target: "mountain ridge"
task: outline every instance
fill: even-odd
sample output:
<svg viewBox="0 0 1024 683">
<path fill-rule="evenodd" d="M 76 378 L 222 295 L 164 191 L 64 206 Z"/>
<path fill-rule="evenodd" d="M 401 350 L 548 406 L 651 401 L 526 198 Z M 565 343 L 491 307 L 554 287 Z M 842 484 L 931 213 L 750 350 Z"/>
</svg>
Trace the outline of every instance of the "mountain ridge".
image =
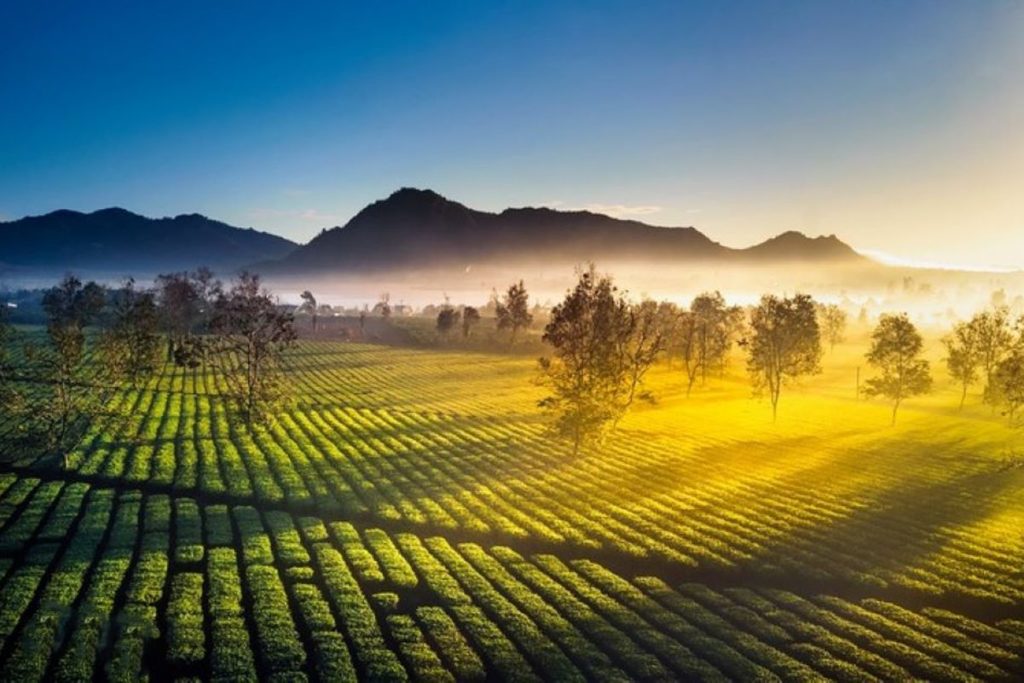
<svg viewBox="0 0 1024 683">
<path fill-rule="evenodd" d="M 149 271 L 189 269 L 202 265 L 225 269 L 239 268 L 257 261 L 280 258 L 300 245 L 282 237 L 250 228 L 240 228 L 196 213 L 180 214 L 172 217 L 150 218 L 116 206 L 89 212 L 60 209 L 43 214 L 0 223 L 0 264 L 9 268 L 109 270 Z"/>
<path fill-rule="evenodd" d="M 327 229 L 276 263 L 259 263 L 259 269 L 284 274 L 338 270 L 379 270 L 385 268 L 463 263 L 467 266 L 491 263 L 499 259 L 530 258 L 566 262 L 633 260 L 672 261 L 703 260 L 760 263 L 774 261 L 830 261 L 863 262 L 868 260 L 833 235 L 812 238 L 795 231 L 789 231 L 744 249 L 723 246 L 694 227 L 664 227 L 583 210 L 563 211 L 545 207 L 508 208 L 496 213 L 476 210 L 429 190 L 405 187 L 366 206 L 344 225 Z"/>
<path fill-rule="evenodd" d="M 326 228 L 303 246 L 269 232 L 233 226 L 197 213 L 183 213 L 172 217 L 150 218 L 117 206 L 86 212 L 65 209 L 0 223 L 0 268 L 130 270 L 137 272 L 190 269 L 201 265 L 230 270 L 246 267 L 271 275 L 428 269 L 437 266 L 506 265 L 511 262 L 547 262 L 572 265 L 587 262 L 649 261 L 655 263 L 708 262 L 765 264 L 791 262 L 869 262 L 834 235 L 812 237 L 790 230 L 746 248 L 726 247 L 692 226 L 662 227 L 585 210 L 560 210 L 548 207 L 511 207 L 498 212 L 478 211 L 431 190 L 405 187 L 367 205 L 342 226 Z"/>
</svg>

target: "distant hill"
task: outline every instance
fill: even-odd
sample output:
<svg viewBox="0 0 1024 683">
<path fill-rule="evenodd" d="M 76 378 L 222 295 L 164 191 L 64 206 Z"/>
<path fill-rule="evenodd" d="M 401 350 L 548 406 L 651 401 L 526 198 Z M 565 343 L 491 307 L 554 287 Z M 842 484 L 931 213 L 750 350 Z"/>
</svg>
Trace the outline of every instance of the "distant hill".
<svg viewBox="0 0 1024 683">
<path fill-rule="evenodd" d="M 74 270 L 123 272 L 137 274 L 169 270 L 190 269 L 203 265 L 222 270 L 234 269 L 251 263 L 282 258 L 296 248 L 296 244 L 281 237 L 252 229 L 239 228 L 195 214 L 155 219 L 145 217 L 120 208 L 110 208 L 88 213 L 66 210 L 0 223 L 0 267 L 36 270 Z"/>
<path fill-rule="evenodd" d="M 718 261 L 738 263 L 864 261 L 864 257 L 834 236 L 811 238 L 797 232 L 788 232 L 746 249 L 734 249 L 721 245 L 692 227 L 660 227 L 585 211 L 559 211 L 546 208 L 517 208 L 495 213 L 474 210 L 429 190 L 404 188 L 364 208 L 343 227 L 331 228 L 276 262 L 259 264 L 259 271 L 284 275 L 346 271 L 367 271 L 447 265 L 473 266 L 507 264 L 522 260 L 574 263 L 589 261 L 604 263 L 629 260 L 667 262 L 692 261 Z"/>
</svg>

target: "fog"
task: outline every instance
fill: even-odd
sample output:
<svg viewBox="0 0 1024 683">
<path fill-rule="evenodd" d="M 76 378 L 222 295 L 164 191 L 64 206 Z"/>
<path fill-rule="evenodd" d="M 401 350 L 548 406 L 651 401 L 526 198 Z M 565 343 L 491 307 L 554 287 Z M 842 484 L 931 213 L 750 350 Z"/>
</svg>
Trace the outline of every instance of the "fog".
<svg viewBox="0 0 1024 683">
<path fill-rule="evenodd" d="M 611 274 L 620 288 L 634 298 L 648 297 L 686 305 L 699 292 L 719 289 L 731 303 L 743 305 L 756 302 L 763 293 L 807 292 L 820 301 L 840 304 L 855 316 L 863 309 L 870 319 L 885 311 L 906 311 L 921 325 L 945 326 L 992 304 L 1008 305 L 1018 313 L 1024 313 L 1024 272 L 976 272 L 885 266 L 876 263 L 811 266 L 804 263 L 761 265 L 711 264 L 677 264 L 624 261 L 596 265 L 600 272 Z M 380 272 L 355 276 L 325 275 L 301 278 L 271 277 L 267 283 L 285 302 L 296 303 L 302 290 L 311 289 L 322 303 L 354 309 L 377 301 L 387 291 L 393 304 L 403 304 L 416 308 L 442 302 L 446 296 L 452 303 L 476 305 L 486 302 L 493 290 L 503 291 L 511 283 L 523 278 L 534 302 L 547 306 L 555 304 L 575 281 L 575 265 L 533 264 L 502 268 L 447 267 L 430 270 Z"/>
</svg>

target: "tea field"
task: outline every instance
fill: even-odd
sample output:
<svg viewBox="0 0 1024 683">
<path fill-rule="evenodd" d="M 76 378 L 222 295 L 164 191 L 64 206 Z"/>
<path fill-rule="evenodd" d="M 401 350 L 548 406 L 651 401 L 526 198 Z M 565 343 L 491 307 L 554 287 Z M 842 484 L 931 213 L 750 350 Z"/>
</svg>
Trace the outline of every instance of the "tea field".
<svg viewBox="0 0 1024 683">
<path fill-rule="evenodd" d="M 783 394 L 778 423 L 765 403 L 753 399 L 740 367 L 685 396 L 681 370 L 662 365 L 651 372 L 656 403 L 631 412 L 603 446 L 576 459 L 545 431 L 533 359 L 304 340 L 289 356 L 288 378 L 295 395 L 270 429 L 251 432 L 229 417 L 222 377 L 169 366 L 145 387 L 114 392 L 107 412 L 70 455 L 67 468 L 29 453 L 8 454 L 0 470 L 0 676 L 5 680 L 526 680 L 1020 680 L 1024 675 L 1024 468 L 1018 465 L 1024 441 L 974 395 L 959 413 L 957 390 L 940 377 L 933 395 L 906 403 L 894 428 L 886 405 L 856 397 L 857 348 L 852 343 L 825 357 L 825 373 Z"/>
</svg>

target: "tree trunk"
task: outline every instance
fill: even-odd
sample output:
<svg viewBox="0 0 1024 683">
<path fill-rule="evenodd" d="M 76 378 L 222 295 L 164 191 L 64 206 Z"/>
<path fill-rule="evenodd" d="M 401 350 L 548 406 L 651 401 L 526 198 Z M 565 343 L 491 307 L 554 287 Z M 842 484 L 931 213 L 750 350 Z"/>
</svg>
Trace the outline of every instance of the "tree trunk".
<svg viewBox="0 0 1024 683">
<path fill-rule="evenodd" d="M 891 426 L 895 426 L 896 423 L 897 413 L 900 403 L 899 401 L 895 401 L 894 404 L 892 414 Z"/>
<path fill-rule="evenodd" d="M 959 404 L 958 411 L 962 411 L 964 406 L 968 388 L 968 384 L 965 382 L 963 383 L 961 399 Z"/>
</svg>

